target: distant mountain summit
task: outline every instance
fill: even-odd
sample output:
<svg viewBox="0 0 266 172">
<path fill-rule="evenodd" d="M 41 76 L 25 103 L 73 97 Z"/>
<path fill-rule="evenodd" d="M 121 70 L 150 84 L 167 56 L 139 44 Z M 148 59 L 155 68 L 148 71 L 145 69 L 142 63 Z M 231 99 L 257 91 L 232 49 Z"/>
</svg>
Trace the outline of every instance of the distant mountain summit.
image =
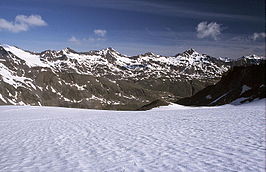
<svg viewBox="0 0 266 172">
<path fill-rule="evenodd" d="M 123 109 L 132 110 L 137 109 L 156 100 L 163 100 L 159 102 L 174 102 L 181 98 L 194 95 L 200 90 L 219 81 L 222 75 L 229 70 L 232 66 L 240 65 L 259 64 L 265 59 L 249 58 L 226 61 L 196 52 L 193 48 L 173 56 L 163 56 L 154 54 L 151 52 L 133 56 L 127 56 L 120 53 L 112 48 L 108 48 L 101 50 L 96 50 L 85 52 L 78 52 L 69 48 L 57 51 L 53 50 L 48 50 L 38 53 L 23 50 L 17 47 L 8 45 L 0 45 L 0 104 L 10 104 L 33 105 L 56 106 L 104 109 Z"/>
<path fill-rule="evenodd" d="M 235 60 L 234 62 L 233 60 L 234 66 L 248 66 L 252 64 L 257 65 L 261 63 L 261 61 L 265 61 L 266 59 L 266 58 L 262 56 L 252 55 L 246 55 L 248 56 L 244 56 Z"/>
<path fill-rule="evenodd" d="M 182 53 L 177 54 L 176 56 L 190 57 L 192 55 L 196 56 L 200 54 L 195 50 L 196 49 L 191 48 L 187 50 Z"/>
<path fill-rule="evenodd" d="M 264 59 L 265 61 L 266 57 L 262 56 L 258 56 L 254 54 L 246 56 L 244 56 L 241 58 L 243 59 L 257 60 L 259 60 Z"/>
</svg>

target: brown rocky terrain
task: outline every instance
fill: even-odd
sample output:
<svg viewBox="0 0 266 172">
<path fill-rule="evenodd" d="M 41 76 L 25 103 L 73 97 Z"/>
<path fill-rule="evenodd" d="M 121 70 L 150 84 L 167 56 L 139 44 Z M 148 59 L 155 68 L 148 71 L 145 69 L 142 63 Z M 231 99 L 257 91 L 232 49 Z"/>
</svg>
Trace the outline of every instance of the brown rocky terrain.
<svg viewBox="0 0 266 172">
<path fill-rule="evenodd" d="M 162 100 L 162 102 L 175 102 L 181 98 L 191 96 L 208 86 L 215 84 L 220 80 L 222 75 L 234 65 L 243 65 L 239 62 L 215 58 L 204 54 L 201 54 L 192 49 L 186 51 L 173 56 L 162 56 L 151 53 L 147 53 L 135 56 L 129 56 L 123 55 L 111 48 L 86 52 L 77 52 L 69 48 L 60 51 L 48 50 L 38 53 L 23 50 L 17 47 L 6 45 L 0 46 L 0 105 L 27 105 L 50 106 L 57 106 L 82 108 L 129 110 L 135 110 L 140 108 L 157 100 Z M 248 57 L 249 61 L 245 65 L 260 63 L 261 59 L 256 57 Z M 246 60 L 246 58 L 241 58 L 240 61 Z"/>
<path fill-rule="evenodd" d="M 195 106 L 212 106 L 228 104 L 241 104 L 246 102 L 250 102 L 256 99 L 266 98 L 266 84 L 265 80 L 266 76 L 266 67 L 265 63 L 262 63 L 258 65 L 246 66 L 237 66 L 230 70 L 226 73 L 224 75 L 219 82 L 214 85 L 209 86 L 190 97 L 181 99 L 176 102 L 176 103 L 184 105 Z"/>
</svg>

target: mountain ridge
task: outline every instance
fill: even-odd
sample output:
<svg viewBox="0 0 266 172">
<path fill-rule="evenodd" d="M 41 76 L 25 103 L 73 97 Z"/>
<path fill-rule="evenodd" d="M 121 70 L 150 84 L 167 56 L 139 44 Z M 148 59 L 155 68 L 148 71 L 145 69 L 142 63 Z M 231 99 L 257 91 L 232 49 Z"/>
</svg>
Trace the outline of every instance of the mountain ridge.
<svg viewBox="0 0 266 172">
<path fill-rule="evenodd" d="M 113 47 L 109 47 L 97 50 L 79 51 L 77 51 L 69 47 L 64 48 L 59 50 L 49 49 L 44 50 L 39 52 L 36 52 L 25 49 L 23 49 L 14 45 L 5 44 L 1 44 L 0 42 L 0 47 L 11 46 L 11 47 L 15 47 L 24 51 L 29 52 L 33 54 L 41 54 L 47 51 L 55 52 L 59 52 L 64 50 L 68 50 L 67 51 L 79 54 L 86 54 L 95 52 L 112 51 L 123 56 L 131 57 L 150 54 L 154 56 L 172 57 L 176 57 L 183 54 L 189 54 L 192 52 L 196 52 L 194 53 L 201 54 L 196 49 L 192 48 L 187 49 L 180 53 L 178 53 L 175 55 L 161 55 L 151 52 L 146 52 L 136 55 L 126 55 L 121 53 L 114 48 Z M 219 59 L 225 59 L 233 61 L 245 58 L 256 59 L 266 59 L 266 56 L 261 56 L 254 54 L 250 54 L 236 58 L 224 57 L 218 57 L 210 56 Z M 202 55 L 206 55 L 209 56 L 209 55 L 203 53 Z"/>
<path fill-rule="evenodd" d="M 184 98 L 177 101 L 176 103 L 184 105 L 193 106 L 214 106 L 228 104 L 232 104 L 236 105 L 252 101 L 258 99 L 266 98 L 266 84 L 265 80 L 266 74 L 266 64 L 265 62 L 258 65 L 244 66 L 238 66 L 234 67 L 230 70 L 223 76 L 219 82 L 214 85 L 209 86 L 190 97 Z"/>
<path fill-rule="evenodd" d="M 120 53 L 112 48 L 108 48 L 101 50 L 94 50 L 87 52 L 77 52 L 69 48 L 57 51 L 53 50 L 47 50 L 37 53 L 23 50 L 17 47 L 6 45 L 0 47 L 0 104 L 18 104 L 73 107 L 86 108 L 132 110 L 137 109 L 156 100 L 160 99 L 167 102 L 173 102 L 183 97 L 191 96 L 207 86 L 212 85 L 219 81 L 222 75 L 234 65 L 243 65 L 256 64 L 261 60 L 255 59 L 227 62 L 205 54 L 201 54 L 192 49 L 174 56 L 162 56 L 151 53 L 147 53 L 135 56 L 127 56 Z"/>
</svg>

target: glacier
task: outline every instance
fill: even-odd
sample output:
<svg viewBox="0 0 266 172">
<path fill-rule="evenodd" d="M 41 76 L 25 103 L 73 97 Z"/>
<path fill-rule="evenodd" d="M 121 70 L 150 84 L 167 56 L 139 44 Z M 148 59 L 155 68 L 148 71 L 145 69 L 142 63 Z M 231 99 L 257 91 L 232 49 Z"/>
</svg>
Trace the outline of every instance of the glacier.
<svg viewBox="0 0 266 172">
<path fill-rule="evenodd" d="M 265 147 L 266 143 L 265 136 L 265 108 L 266 98 L 259 101 L 237 106 L 227 105 L 216 107 L 187 107 L 175 104 L 146 111 L 114 111 L 79 109 L 52 107 L 16 106 L 0 106 L 0 171 L 76 171 L 165 171 L 187 171 L 191 172 L 208 171 L 265 171 Z"/>
</svg>

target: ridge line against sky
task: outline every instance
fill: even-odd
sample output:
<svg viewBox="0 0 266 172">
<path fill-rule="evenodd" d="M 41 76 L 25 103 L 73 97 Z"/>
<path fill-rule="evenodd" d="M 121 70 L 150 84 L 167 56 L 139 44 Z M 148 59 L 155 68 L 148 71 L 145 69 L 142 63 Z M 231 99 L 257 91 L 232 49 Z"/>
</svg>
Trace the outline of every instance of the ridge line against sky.
<svg viewBox="0 0 266 172">
<path fill-rule="evenodd" d="M 257 0 L 252 1 L 246 0 L 241 1 L 241 4 L 227 0 L 216 0 L 218 1 L 204 0 L 199 1 L 187 0 L 174 1 L 168 0 L 163 1 L 153 0 L 92 0 L 88 1 L 84 0 L 65 0 L 64 2 L 57 0 L 48 0 L 44 2 L 40 0 L 14 0 L 10 1 L 4 0 L 0 2 L 0 42 L 19 46 L 25 49 L 40 51 L 47 49 L 61 49 L 68 47 L 82 51 L 96 49 L 102 49 L 108 47 L 113 47 L 122 53 L 130 55 L 139 54 L 151 51 L 158 54 L 167 55 L 172 55 L 183 51 L 192 47 L 199 51 L 216 57 L 221 56 L 226 57 L 237 58 L 244 55 L 252 54 L 265 55 L 265 12 L 265 1 Z M 23 20 L 18 20 L 20 16 L 24 16 Z M 30 17 L 35 22 L 28 21 Z"/>
</svg>

